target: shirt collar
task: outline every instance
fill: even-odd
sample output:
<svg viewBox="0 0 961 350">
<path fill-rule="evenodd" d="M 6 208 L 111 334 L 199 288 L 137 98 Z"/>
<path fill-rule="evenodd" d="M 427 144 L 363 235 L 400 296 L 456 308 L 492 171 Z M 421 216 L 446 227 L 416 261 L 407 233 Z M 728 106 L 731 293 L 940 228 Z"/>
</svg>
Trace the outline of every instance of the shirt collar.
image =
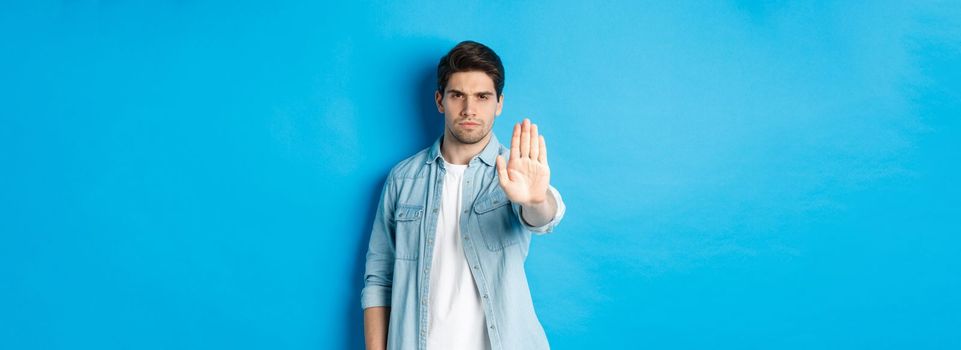
<svg viewBox="0 0 961 350">
<path fill-rule="evenodd" d="M 489 166 L 494 166 L 496 161 L 496 157 L 499 153 L 500 144 L 495 134 L 491 131 L 490 136 L 491 136 L 488 143 L 482 151 L 475 157 L 480 159 Z M 440 150 L 440 146 L 444 135 L 442 134 L 433 144 L 430 149 L 426 163 L 429 164 L 442 157 Z"/>
</svg>

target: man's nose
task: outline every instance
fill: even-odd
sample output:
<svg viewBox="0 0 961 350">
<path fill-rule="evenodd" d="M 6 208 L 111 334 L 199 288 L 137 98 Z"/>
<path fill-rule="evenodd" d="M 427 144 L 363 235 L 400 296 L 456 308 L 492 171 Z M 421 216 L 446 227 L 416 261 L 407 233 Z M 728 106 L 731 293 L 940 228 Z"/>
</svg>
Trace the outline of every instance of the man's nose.
<svg viewBox="0 0 961 350">
<path fill-rule="evenodd" d="M 461 114 L 464 116 L 469 116 L 474 115 L 473 106 L 474 104 L 471 102 L 469 97 L 464 99 L 464 103 L 463 108 Z"/>
</svg>

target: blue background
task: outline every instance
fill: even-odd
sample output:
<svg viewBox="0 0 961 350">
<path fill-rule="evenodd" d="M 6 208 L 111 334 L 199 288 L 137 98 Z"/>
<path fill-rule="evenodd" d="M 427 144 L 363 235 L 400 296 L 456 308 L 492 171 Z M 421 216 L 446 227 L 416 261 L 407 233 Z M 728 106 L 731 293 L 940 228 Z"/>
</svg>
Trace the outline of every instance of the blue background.
<svg viewBox="0 0 961 350">
<path fill-rule="evenodd" d="M 534 239 L 527 266 L 536 309 L 555 349 L 653 348 L 664 349 L 961 348 L 961 208 L 957 180 L 961 177 L 961 5 L 957 2 L 787 2 L 727 1 L 599 4 L 584 2 L 380 2 L 334 5 L 311 1 L 255 5 L 226 1 L 167 1 L 147 5 L 123 1 L 26 1 L 0 4 L 0 349 L 289 349 L 363 348 L 359 294 L 372 215 L 386 173 L 394 163 L 429 145 L 440 134 L 442 119 L 432 104 L 437 59 L 460 40 L 474 39 L 493 47 L 506 63 L 505 107 L 493 130 L 504 141 L 513 123 L 530 116 L 549 142 L 554 185 L 563 193 L 569 212 L 555 233 Z"/>
</svg>

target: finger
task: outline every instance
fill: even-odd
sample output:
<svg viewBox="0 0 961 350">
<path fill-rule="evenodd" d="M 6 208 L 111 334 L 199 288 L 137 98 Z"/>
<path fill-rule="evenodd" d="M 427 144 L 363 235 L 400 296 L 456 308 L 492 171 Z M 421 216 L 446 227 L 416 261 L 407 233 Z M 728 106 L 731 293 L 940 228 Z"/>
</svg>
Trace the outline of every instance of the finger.
<svg viewBox="0 0 961 350">
<path fill-rule="evenodd" d="M 538 128 L 536 124 L 531 124 L 530 148 L 530 158 L 535 160 L 539 158 L 540 144 L 539 146 L 540 139 L 538 135 Z"/>
<path fill-rule="evenodd" d="M 515 124 L 512 137 L 510 149 L 510 159 L 518 159 L 520 155 L 520 150 L 519 146 L 520 144 L 520 139 L 521 127 L 519 123 Z"/>
<path fill-rule="evenodd" d="M 539 141 L 540 149 L 538 159 L 538 161 L 546 165 L 547 165 L 547 155 L 546 142 L 543 135 L 541 135 L 540 138 L 540 143 Z"/>
<path fill-rule="evenodd" d="M 520 158 L 528 158 L 530 154 L 530 122 L 528 118 L 525 118 L 523 121 L 520 138 Z"/>
<path fill-rule="evenodd" d="M 498 155 L 496 158 L 496 167 L 499 181 L 502 186 L 507 184 L 509 181 L 508 172 L 506 166 L 506 162 L 502 156 Z"/>
</svg>

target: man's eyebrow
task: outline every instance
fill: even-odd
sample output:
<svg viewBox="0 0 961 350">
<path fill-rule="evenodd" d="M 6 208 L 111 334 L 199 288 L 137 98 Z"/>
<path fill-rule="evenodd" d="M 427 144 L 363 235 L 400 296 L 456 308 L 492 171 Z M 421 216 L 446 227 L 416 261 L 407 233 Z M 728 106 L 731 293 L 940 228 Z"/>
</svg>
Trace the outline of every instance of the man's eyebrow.
<svg viewBox="0 0 961 350">
<path fill-rule="evenodd" d="M 490 91 L 481 91 L 474 94 L 477 95 L 491 95 L 494 93 Z M 449 88 L 448 93 L 454 93 L 467 94 L 462 91 L 455 89 L 450 89 Z"/>
</svg>

